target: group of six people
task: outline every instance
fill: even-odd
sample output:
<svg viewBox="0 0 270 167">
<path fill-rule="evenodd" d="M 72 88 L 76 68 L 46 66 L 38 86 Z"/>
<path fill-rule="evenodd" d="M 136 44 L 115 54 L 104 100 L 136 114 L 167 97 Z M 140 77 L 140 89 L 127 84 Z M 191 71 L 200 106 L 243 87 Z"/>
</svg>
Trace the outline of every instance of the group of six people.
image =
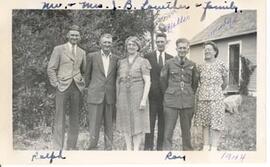
<svg viewBox="0 0 270 167">
<path fill-rule="evenodd" d="M 215 43 L 207 41 L 204 45 L 204 64 L 197 65 L 186 57 L 189 52 L 189 40 L 180 37 L 176 42 L 177 55 L 173 57 L 164 51 L 167 43 L 167 36 L 163 33 L 156 34 L 155 42 L 158 49 L 146 55 L 141 54 L 142 45 L 140 39 L 132 35 L 125 40 L 125 49 L 124 58 L 120 58 L 111 52 L 114 37 L 110 34 L 103 34 L 99 39 L 101 50 L 86 55 L 85 51 L 77 45 L 80 40 L 80 31 L 78 25 L 72 25 L 67 33 L 68 43 L 54 47 L 47 69 L 48 75 L 51 85 L 56 88 L 56 112 L 54 120 L 53 139 L 54 149 L 64 149 L 65 123 L 66 106 L 70 106 L 69 117 L 69 126 L 66 149 L 75 150 L 79 131 L 80 96 L 87 89 L 87 105 L 89 128 L 89 150 L 97 150 L 100 128 L 103 122 L 105 150 L 113 150 L 113 113 L 116 105 L 116 129 L 124 136 L 127 150 L 138 150 L 144 140 L 144 150 L 171 150 L 174 130 L 179 114 L 182 136 L 182 144 L 183 150 L 193 150 L 191 142 L 191 134 L 192 118 L 195 126 L 203 127 L 203 137 L 204 141 L 203 150 L 217 150 L 220 133 L 224 128 L 224 120 L 225 112 L 223 99 L 224 99 L 223 91 L 226 87 L 227 77 L 227 68 L 221 60 L 217 59 L 218 49 Z M 154 146 L 154 136 L 156 119 L 158 127 L 156 148 Z"/>
</svg>

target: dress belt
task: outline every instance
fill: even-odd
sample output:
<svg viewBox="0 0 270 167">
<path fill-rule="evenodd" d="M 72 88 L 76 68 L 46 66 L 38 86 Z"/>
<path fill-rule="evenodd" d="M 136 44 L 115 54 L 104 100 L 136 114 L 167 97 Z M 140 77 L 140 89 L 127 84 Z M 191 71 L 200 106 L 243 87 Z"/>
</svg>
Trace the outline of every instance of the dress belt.
<svg viewBox="0 0 270 167">
<path fill-rule="evenodd" d="M 144 80 L 141 78 L 126 77 L 125 78 L 121 78 L 119 83 L 125 83 L 127 88 L 129 88 L 130 87 L 132 83 L 141 82 Z"/>
<path fill-rule="evenodd" d="M 125 78 L 121 78 L 120 81 L 121 82 L 136 82 L 143 81 L 143 79 L 141 78 L 127 77 L 123 77 Z"/>
</svg>

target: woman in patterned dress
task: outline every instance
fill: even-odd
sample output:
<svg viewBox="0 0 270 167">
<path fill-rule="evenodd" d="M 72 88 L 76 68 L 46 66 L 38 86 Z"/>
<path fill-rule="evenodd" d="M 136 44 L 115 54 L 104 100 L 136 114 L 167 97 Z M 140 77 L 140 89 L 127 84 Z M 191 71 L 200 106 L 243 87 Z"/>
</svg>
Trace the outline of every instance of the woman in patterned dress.
<svg viewBox="0 0 270 167">
<path fill-rule="evenodd" d="M 117 129 L 124 134 L 127 150 L 138 150 L 143 140 L 145 133 L 150 133 L 149 107 L 148 102 L 148 95 L 150 87 L 150 72 L 151 66 L 147 59 L 145 59 L 141 56 L 139 52 L 141 48 L 140 42 L 137 37 L 132 36 L 127 38 L 125 42 L 126 51 L 127 55 L 125 59 L 120 60 L 118 65 L 117 84 L 117 114 L 116 123 Z"/>
<path fill-rule="evenodd" d="M 196 110 L 194 118 L 194 126 L 203 126 L 203 138 L 204 142 L 203 151 L 213 151 L 217 150 L 219 140 L 221 131 L 224 130 L 224 125 L 225 111 L 223 90 L 227 87 L 227 69 L 225 65 L 222 61 L 217 58 L 219 51 L 215 43 L 210 41 L 204 44 L 204 64 L 198 65 L 198 69 L 200 76 L 198 88 L 196 94 Z"/>
</svg>

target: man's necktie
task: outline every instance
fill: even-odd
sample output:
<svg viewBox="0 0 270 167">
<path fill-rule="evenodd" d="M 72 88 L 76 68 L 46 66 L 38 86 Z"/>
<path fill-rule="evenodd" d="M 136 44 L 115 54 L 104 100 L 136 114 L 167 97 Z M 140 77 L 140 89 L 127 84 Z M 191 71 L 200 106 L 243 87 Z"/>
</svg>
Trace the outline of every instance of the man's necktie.
<svg viewBox="0 0 270 167">
<path fill-rule="evenodd" d="M 159 56 L 159 62 L 158 62 L 160 67 L 163 67 L 163 61 L 162 56 L 162 52 L 158 52 L 160 53 Z"/>
<path fill-rule="evenodd" d="M 184 57 L 180 57 L 180 65 L 184 65 L 185 62 Z"/>
</svg>

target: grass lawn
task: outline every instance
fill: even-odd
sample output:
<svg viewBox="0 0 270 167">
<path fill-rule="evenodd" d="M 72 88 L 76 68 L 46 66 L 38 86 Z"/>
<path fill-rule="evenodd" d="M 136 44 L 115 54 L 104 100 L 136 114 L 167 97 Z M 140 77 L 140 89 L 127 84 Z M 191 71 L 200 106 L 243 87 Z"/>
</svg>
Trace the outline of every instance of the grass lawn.
<svg viewBox="0 0 270 167">
<path fill-rule="evenodd" d="M 227 126 L 225 130 L 222 134 L 219 146 L 219 150 L 238 151 L 256 151 L 256 97 L 244 96 L 242 104 L 238 113 L 230 114 L 226 112 L 226 124 Z M 13 143 L 14 149 L 21 150 L 42 150 L 51 148 L 51 127 L 39 127 L 35 129 L 30 131 L 26 131 L 18 130 L 14 132 L 13 137 Z M 86 128 L 80 130 L 77 146 L 79 150 L 84 150 L 88 147 L 88 143 L 89 135 Z M 181 141 L 181 137 L 180 124 L 178 120 L 174 133 L 173 142 L 173 150 L 182 150 Z M 115 130 L 114 133 L 114 141 L 113 150 L 125 150 L 125 143 L 124 138 L 119 132 Z M 192 128 L 192 142 L 195 149 L 200 149 L 202 141 L 201 133 L 198 129 Z M 99 144 L 99 149 L 103 150 L 104 147 L 103 128 L 101 128 Z M 113 128 L 115 129 L 115 125 Z"/>
</svg>

